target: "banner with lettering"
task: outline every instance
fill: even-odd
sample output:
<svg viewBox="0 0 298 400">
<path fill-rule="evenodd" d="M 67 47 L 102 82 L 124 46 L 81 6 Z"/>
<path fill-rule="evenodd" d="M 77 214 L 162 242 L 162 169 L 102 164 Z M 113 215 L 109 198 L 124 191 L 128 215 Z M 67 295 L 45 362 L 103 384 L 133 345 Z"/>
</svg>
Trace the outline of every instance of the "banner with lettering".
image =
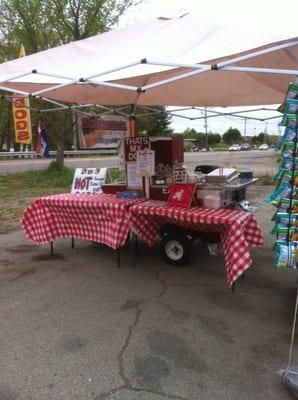
<svg viewBox="0 0 298 400">
<path fill-rule="evenodd" d="M 78 128 L 80 148 L 97 149 L 102 149 L 117 148 L 117 143 L 118 139 L 124 139 L 125 137 L 129 137 L 129 122 L 127 118 L 123 116 L 110 115 L 106 115 L 94 117 L 87 116 L 81 113 L 77 113 L 78 119 Z"/>
<path fill-rule="evenodd" d="M 27 144 L 31 144 L 32 142 L 31 117 L 30 119 L 30 105 L 28 97 L 24 97 L 20 95 L 15 94 L 13 97 L 13 116 L 15 131 L 15 143 Z M 21 46 L 19 57 L 25 57 L 25 50 L 23 46 Z"/>
</svg>

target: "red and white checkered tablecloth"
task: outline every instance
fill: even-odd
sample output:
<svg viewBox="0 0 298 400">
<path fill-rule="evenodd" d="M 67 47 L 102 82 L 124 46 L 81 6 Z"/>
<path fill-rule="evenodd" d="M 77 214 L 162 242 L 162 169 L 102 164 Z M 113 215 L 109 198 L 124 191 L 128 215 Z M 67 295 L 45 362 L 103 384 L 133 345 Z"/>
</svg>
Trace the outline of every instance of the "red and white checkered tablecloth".
<svg viewBox="0 0 298 400">
<path fill-rule="evenodd" d="M 86 239 L 103 243 L 115 249 L 120 247 L 125 243 L 129 230 L 129 218 L 128 209 L 130 205 L 143 201 L 139 199 L 118 199 L 114 195 L 104 194 L 61 194 L 39 198 L 26 208 L 21 219 L 21 223 L 27 238 L 37 244 L 42 244 L 50 242 L 57 238 L 68 237 Z"/>
<path fill-rule="evenodd" d="M 248 245 L 255 246 L 262 246 L 264 240 L 263 235 L 252 213 L 242 211 L 226 209 L 210 209 L 199 207 L 193 207 L 188 209 L 175 207 L 166 205 L 154 205 L 154 202 L 143 202 L 129 208 L 130 218 L 130 223 L 131 229 L 135 230 L 143 239 L 148 245 L 152 246 L 161 227 L 166 223 L 170 223 L 191 229 L 206 232 L 219 232 L 225 263 L 227 281 L 228 287 L 232 286 L 233 282 L 251 266 L 252 260 Z"/>
</svg>

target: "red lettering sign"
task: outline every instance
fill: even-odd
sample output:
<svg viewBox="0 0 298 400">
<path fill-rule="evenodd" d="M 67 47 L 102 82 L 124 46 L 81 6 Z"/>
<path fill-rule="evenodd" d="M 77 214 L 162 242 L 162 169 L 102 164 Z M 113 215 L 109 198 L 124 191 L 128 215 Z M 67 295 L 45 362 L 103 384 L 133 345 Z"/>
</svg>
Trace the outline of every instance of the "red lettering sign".
<svg viewBox="0 0 298 400">
<path fill-rule="evenodd" d="M 88 177 L 80 178 L 76 178 L 74 186 L 75 191 L 76 190 L 84 190 L 88 191 L 89 189 L 89 185 L 92 178 L 91 176 L 86 176 Z"/>
<path fill-rule="evenodd" d="M 14 100 L 14 107 L 17 108 L 21 108 L 25 106 L 25 98 L 17 98 L 15 99 Z"/>
<path fill-rule="evenodd" d="M 16 121 L 16 127 L 18 130 L 22 130 L 27 128 L 27 124 L 28 125 L 26 120 L 22 120 L 24 121 Z"/>
<path fill-rule="evenodd" d="M 27 131 L 19 131 L 18 134 L 19 141 L 20 140 L 22 141 L 29 140 L 30 136 L 29 137 L 29 132 Z"/>
<path fill-rule="evenodd" d="M 14 115 L 16 119 L 16 120 L 21 119 L 23 119 L 27 117 L 27 111 L 24 109 L 19 109 L 19 110 L 17 109 L 14 114 Z"/>
</svg>

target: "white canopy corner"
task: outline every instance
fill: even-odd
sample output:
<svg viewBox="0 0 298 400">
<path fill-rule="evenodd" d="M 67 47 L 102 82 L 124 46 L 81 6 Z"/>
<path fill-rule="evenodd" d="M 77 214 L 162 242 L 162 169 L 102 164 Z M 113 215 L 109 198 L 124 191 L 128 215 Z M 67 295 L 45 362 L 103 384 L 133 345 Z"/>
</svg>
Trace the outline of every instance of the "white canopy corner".
<svg viewBox="0 0 298 400">
<path fill-rule="evenodd" d="M 0 89 L 10 92 L 45 98 L 50 101 L 81 105 L 91 104 L 112 105 L 123 105 L 127 104 L 202 107 L 264 105 L 276 104 L 282 102 L 289 82 L 293 80 L 298 73 L 298 37 L 270 36 L 252 31 L 248 32 L 237 28 L 216 26 L 202 20 L 197 16 L 189 13 L 171 18 L 161 17 L 105 33 L 83 40 L 71 43 L 8 62 L 0 64 Z"/>
</svg>

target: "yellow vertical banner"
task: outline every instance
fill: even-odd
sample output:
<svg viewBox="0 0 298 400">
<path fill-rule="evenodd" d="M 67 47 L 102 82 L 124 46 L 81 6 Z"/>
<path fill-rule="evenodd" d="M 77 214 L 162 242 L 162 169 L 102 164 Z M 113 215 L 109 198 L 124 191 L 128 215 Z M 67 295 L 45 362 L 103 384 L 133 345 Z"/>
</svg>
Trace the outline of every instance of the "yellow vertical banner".
<svg viewBox="0 0 298 400">
<path fill-rule="evenodd" d="M 15 142 L 23 144 L 31 144 L 32 142 L 31 117 L 30 119 L 30 105 L 28 97 L 24 97 L 20 95 L 15 94 L 13 97 L 13 115 L 15 131 Z M 23 45 L 22 45 L 19 53 L 19 57 L 25 57 L 25 50 Z"/>
</svg>

